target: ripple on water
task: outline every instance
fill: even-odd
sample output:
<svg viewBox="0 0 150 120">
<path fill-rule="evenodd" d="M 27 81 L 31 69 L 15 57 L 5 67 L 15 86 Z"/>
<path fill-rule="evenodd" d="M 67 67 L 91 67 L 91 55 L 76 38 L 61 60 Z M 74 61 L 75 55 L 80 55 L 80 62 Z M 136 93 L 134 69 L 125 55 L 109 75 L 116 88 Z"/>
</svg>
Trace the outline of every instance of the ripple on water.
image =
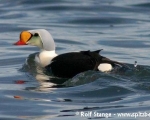
<svg viewBox="0 0 150 120">
<path fill-rule="evenodd" d="M 104 18 L 106 17 L 99 18 L 98 17 L 94 18 L 82 18 L 74 20 L 73 20 L 68 21 L 68 23 L 75 24 L 132 24 L 137 22 L 137 20 L 136 19 L 122 18 L 108 17 Z"/>
<path fill-rule="evenodd" d="M 150 3 L 148 2 L 146 3 L 134 4 L 133 6 L 139 7 L 148 8 L 150 7 Z"/>
<path fill-rule="evenodd" d="M 126 41 L 122 41 L 124 40 L 120 41 L 111 40 L 103 41 L 102 40 L 97 43 L 99 44 L 109 46 L 115 47 L 126 48 L 149 48 L 150 46 L 150 45 L 144 43 L 144 41 L 132 41 L 134 40 Z"/>
</svg>

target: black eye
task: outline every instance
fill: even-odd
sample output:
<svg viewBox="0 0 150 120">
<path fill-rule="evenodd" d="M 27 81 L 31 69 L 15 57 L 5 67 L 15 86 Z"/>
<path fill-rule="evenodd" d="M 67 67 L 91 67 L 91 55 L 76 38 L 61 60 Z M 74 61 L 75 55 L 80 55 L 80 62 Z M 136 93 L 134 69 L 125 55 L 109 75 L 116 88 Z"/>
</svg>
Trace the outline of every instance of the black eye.
<svg viewBox="0 0 150 120">
<path fill-rule="evenodd" d="M 35 38 L 36 37 L 40 35 L 37 33 L 34 34 Z"/>
</svg>

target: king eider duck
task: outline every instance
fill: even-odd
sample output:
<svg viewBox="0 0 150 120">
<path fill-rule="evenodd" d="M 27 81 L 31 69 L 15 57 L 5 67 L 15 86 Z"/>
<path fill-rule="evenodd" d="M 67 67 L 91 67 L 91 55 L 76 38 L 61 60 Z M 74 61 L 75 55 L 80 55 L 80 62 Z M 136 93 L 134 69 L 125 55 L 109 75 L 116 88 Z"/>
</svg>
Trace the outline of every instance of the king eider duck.
<svg viewBox="0 0 150 120">
<path fill-rule="evenodd" d="M 43 67 L 45 67 L 47 71 L 51 71 L 52 72 L 54 76 L 64 78 L 70 78 L 78 74 L 79 73 L 90 70 L 92 70 L 104 72 L 110 71 L 112 70 L 114 66 L 119 65 L 119 66 L 123 66 L 125 64 L 115 61 L 114 61 L 100 55 L 99 52 L 102 50 L 92 51 L 88 51 L 72 52 L 66 53 L 59 55 L 58 56 L 55 52 L 55 43 L 51 35 L 47 30 L 43 29 L 34 29 L 36 30 L 32 30 L 22 31 L 20 34 L 20 40 L 14 44 L 17 45 L 30 45 L 39 47 L 41 49 L 39 53 L 35 56 L 35 61 L 38 63 Z"/>
</svg>

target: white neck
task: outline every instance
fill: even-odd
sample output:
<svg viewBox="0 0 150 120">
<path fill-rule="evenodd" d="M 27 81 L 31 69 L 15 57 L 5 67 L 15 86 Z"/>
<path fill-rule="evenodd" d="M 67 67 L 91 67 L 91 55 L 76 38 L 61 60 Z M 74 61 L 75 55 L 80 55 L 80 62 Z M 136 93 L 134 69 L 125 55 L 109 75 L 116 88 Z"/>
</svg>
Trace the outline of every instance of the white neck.
<svg viewBox="0 0 150 120">
<path fill-rule="evenodd" d="M 44 67 L 50 64 L 52 59 L 58 55 L 55 53 L 55 50 L 51 51 L 41 50 L 41 51 L 37 56 L 36 54 L 35 61 L 37 62 L 43 67 Z"/>
</svg>

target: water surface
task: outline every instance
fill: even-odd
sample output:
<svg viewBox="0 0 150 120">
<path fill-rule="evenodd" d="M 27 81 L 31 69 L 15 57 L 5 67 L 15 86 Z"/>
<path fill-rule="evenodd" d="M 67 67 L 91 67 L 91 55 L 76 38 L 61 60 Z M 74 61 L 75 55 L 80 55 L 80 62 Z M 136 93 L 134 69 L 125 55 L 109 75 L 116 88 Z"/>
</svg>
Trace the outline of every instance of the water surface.
<svg viewBox="0 0 150 120">
<path fill-rule="evenodd" d="M 118 117 L 116 113 L 130 113 L 145 112 L 149 113 L 150 102 L 149 101 L 150 97 L 149 93 L 150 87 L 150 71 L 149 63 L 150 55 L 149 51 L 150 43 L 149 36 L 150 38 L 150 17 L 149 13 L 150 9 L 150 4 L 148 0 L 138 0 L 134 1 L 126 0 L 92 0 L 94 1 L 86 0 L 81 1 L 79 0 L 74 1 L 66 0 L 21 0 L 17 1 L 7 0 L 0 0 L 0 71 L 0 119 L 5 120 L 47 120 L 51 119 L 55 120 L 98 119 L 105 119 L 105 117 L 94 117 L 94 115 L 85 117 L 82 117 L 76 113 L 95 111 L 99 113 L 110 113 L 113 115 L 108 119 L 116 120 L 125 119 L 135 119 L 134 117 Z M 101 53 L 102 55 L 114 60 L 123 62 L 133 68 L 134 61 L 138 61 L 138 68 L 125 71 L 120 71 L 109 73 L 104 73 L 89 71 L 79 74 L 66 82 L 65 81 L 65 86 L 59 86 L 51 87 L 54 85 L 49 81 L 42 81 L 47 76 L 43 75 L 37 76 L 38 74 L 34 73 L 32 69 L 22 69 L 26 59 L 29 55 L 38 52 L 38 48 L 29 46 L 16 47 L 18 46 L 11 45 L 18 40 L 20 32 L 24 30 L 36 29 L 39 28 L 43 28 L 48 30 L 52 35 L 56 43 L 56 52 L 59 54 L 71 51 L 90 50 L 104 49 Z M 149 119 L 148 117 L 144 118 L 138 117 L 136 119 Z"/>
</svg>

